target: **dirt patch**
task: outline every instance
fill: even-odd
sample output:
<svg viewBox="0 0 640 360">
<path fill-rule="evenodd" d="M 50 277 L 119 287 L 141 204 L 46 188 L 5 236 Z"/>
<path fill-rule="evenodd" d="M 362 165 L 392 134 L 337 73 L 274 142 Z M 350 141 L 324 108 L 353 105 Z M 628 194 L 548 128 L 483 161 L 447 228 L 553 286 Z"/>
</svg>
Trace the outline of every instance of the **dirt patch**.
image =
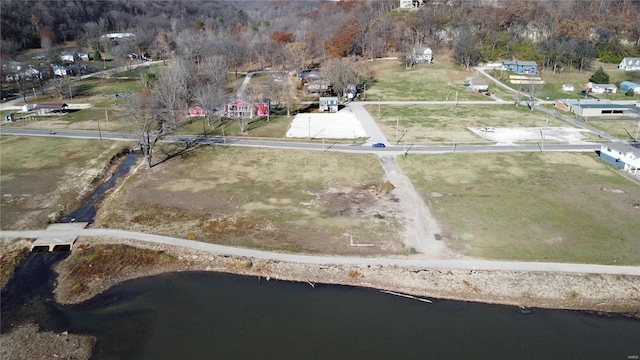
<svg viewBox="0 0 640 360">
<path fill-rule="evenodd" d="M 28 323 L 15 327 L 10 333 L 0 335 L 0 358 L 5 359 L 20 360 L 61 359 L 78 360 L 89 359 L 96 342 L 95 338 L 90 336 L 70 334 L 66 331 L 62 333 L 44 332 L 40 332 L 38 326 L 35 324 Z"/>
</svg>

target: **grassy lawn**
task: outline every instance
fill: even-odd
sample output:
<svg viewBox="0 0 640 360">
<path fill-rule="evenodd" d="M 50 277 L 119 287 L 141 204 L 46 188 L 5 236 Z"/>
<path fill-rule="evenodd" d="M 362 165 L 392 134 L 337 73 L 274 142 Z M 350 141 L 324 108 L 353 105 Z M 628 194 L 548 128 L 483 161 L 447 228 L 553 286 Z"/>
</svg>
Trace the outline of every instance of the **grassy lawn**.
<svg viewBox="0 0 640 360">
<path fill-rule="evenodd" d="M 88 187 L 113 156 L 127 144 L 119 142 L 102 141 L 10 136 L 0 136 L 0 181 L 2 196 L 1 203 L 0 222 L 3 229 L 21 229 L 44 228 L 48 222 L 55 219 L 58 214 L 78 200 L 78 196 Z"/>
<path fill-rule="evenodd" d="M 640 137 L 640 132 L 638 131 L 640 124 L 640 120 L 624 119 L 597 119 L 595 120 L 589 119 L 586 124 L 591 127 L 602 131 L 624 141 L 633 140 L 636 138 Z"/>
<path fill-rule="evenodd" d="M 484 139 L 469 130 L 468 127 L 541 127 L 546 125 L 547 116 L 543 112 L 531 111 L 526 107 L 522 106 L 517 107 L 511 104 L 497 104 L 495 105 L 407 105 L 403 106 L 383 105 L 368 105 L 367 109 L 374 118 L 385 135 L 392 143 L 396 138 L 396 125 L 398 125 L 398 137 L 407 132 L 405 136 L 407 143 L 425 144 L 436 143 L 488 143 Z M 549 117 L 548 127 L 568 126 L 565 122 L 553 117 Z"/>
<path fill-rule="evenodd" d="M 401 166 L 412 180 L 439 221 L 450 247 L 467 255 L 492 259 L 640 265 L 640 210 L 632 206 L 640 202 L 640 186 L 622 176 L 591 153 L 528 153 L 524 154 L 452 154 L 421 156 L 415 155 L 399 158 Z"/>
<path fill-rule="evenodd" d="M 375 191 L 382 182 L 383 174 L 377 156 L 369 155 L 241 148 L 205 147 L 196 150 L 183 157 L 173 159 L 148 170 L 141 168 L 102 206 L 96 222 L 97 226 L 116 227 L 169 235 L 215 243 L 296 252 L 354 254 L 406 253 L 400 240 L 401 228 L 393 215 L 386 215 L 385 207 L 395 204 L 387 194 Z M 356 242 L 376 244 L 370 248 L 357 248 L 349 246 L 349 237 L 343 234 L 351 234 Z"/>
<path fill-rule="evenodd" d="M 420 64 L 409 70 L 405 70 L 405 65 L 398 60 L 383 60 L 367 64 L 374 73 L 375 81 L 366 91 L 365 96 L 367 101 L 391 101 L 395 100 L 404 101 L 435 101 L 442 100 L 455 101 L 457 92 L 457 99 L 461 101 L 468 100 L 489 100 L 486 96 L 477 92 L 467 91 L 464 86 L 465 78 L 477 76 L 474 70 L 468 70 L 451 62 L 444 61 L 431 64 Z M 510 96 L 496 87 L 490 86 L 490 91 L 497 91 L 496 95 Z"/>
</svg>

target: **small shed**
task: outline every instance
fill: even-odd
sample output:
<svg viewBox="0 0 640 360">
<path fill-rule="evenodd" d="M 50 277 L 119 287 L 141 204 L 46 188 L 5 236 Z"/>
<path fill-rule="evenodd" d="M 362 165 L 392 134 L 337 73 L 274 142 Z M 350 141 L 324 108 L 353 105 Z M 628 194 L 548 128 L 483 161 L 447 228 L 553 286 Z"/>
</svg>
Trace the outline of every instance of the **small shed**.
<svg viewBox="0 0 640 360">
<path fill-rule="evenodd" d="M 12 113 L 5 113 L 4 115 L 5 121 L 9 122 L 13 122 L 14 120 L 14 114 Z"/>
<path fill-rule="evenodd" d="M 484 91 L 488 91 L 489 87 L 488 83 L 485 79 L 481 78 L 468 78 L 465 82 L 465 86 L 468 90 L 486 92 Z"/>
<path fill-rule="evenodd" d="M 337 97 L 320 97 L 319 100 L 319 109 L 322 111 L 337 112 L 339 108 L 339 102 Z"/>
<path fill-rule="evenodd" d="M 258 116 L 268 116 L 270 113 L 270 100 L 268 99 L 261 99 L 255 102 L 256 111 Z"/>
<path fill-rule="evenodd" d="M 622 169 L 630 171 L 635 174 L 639 174 L 640 166 L 640 149 L 631 145 L 620 142 L 610 142 L 601 145 L 600 158 Z"/>
<path fill-rule="evenodd" d="M 622 81 L 620 85 L 620 89 L 621 91 L 626 93 L 627 91 L 632 90 L 634 94 L 640 94 L 640 84 L 628 81 Z"/>
<path fill-rule="evenodd" d="M 205 116 L 207 115 L 207 111 L 201 107 L 197 106 L 196 107 L 190 108 L 189 109 L 189 116 Z"/>
<path fill-rule="evenodd" d="M 573 84 L 562 84 L 561 90 L 566 92 L 570 92 L 575 91 L 575 88 Z"/>
</svg>

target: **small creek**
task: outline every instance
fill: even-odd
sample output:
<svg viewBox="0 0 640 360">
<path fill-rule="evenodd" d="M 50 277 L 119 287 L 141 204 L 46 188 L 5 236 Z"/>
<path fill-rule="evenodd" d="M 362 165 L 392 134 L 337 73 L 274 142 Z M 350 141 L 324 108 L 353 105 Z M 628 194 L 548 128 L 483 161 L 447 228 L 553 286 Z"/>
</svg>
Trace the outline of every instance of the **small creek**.
<svg viewBox="0 0 640 360">
<path fill-rule="evenodd" d="M 124 155 L 124 159 L 117 165 L 111 176 L 94 189 L 91 193 L 84 198 L 79 206 L 60 220 L 61 223 L 76 222 L 87 222 L 92 223 L 95 219 L 98 209 L 108 191 L 111 190 L 118 180 L 127 175 L 130 171 L 133 165 L 137 163 L 141 155 L 134 153 L 129 153 Z"/>
</svg>

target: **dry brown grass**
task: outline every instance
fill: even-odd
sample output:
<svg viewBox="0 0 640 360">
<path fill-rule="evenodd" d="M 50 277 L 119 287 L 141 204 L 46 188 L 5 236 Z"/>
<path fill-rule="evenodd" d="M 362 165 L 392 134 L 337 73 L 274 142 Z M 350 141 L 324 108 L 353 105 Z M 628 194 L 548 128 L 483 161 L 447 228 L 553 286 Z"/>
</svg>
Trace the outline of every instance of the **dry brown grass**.
<svg viewBox="0 0 640 360">
<path fill-rule="evenodd" d="M 168 162 L 148 170 L 140 169 L 115 193 L 105 202 L 96 220 L 96 226 L 120 227 L 215 243 L 296 252 L 355 254 L 404 253 L 404 248 L 400 240 L 401 226 L 396 219 L 396 204 L 390 191 L 393 185 L 382 183 L 383 173 L 377 158 L 369 155 L 234 148 L 203 148 L 183 159 Z M 375 247 L 359 248 L 350 246 L 350 235 L 359 242 L 374 243 Z"/>
</svg>

